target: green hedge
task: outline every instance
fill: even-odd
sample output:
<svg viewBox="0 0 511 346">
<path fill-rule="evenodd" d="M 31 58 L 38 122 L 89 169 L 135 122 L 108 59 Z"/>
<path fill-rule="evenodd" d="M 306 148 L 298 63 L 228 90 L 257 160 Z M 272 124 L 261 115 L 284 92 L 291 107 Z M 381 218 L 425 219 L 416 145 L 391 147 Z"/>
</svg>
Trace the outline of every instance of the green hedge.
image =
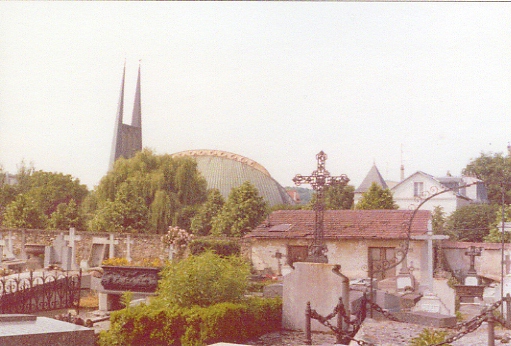
<svg viewBox="0 0 511 346">
<path fill-rule="evenodd" d="M 226 239 L 221 239 L 201 238 L 192 240 L 189 244 L 189 250 L 192 255 L 199 255 L 206 251 L 210 250 L 219 255 L 223 257 L 227 257 L 233 255 L 238 255 L 241 253 L 241 249 L 240 245 L 238 241 Z"/>
<path fill-rule="evenodd" d="M 167 345 L 200 346 L 218 342 L 242 342 L 276 330 L 281 330 L 282 304 L 280 299 L 251 298 L 241 303 L 221 303 L 204 308 L 196 307 L 188 309 L 175 307 L 167 308 L 159 306 L 143 305 L 122 310 L 112 313 L 110 330 L 100 333 L 99 345 L 103 346 L 112 345 Z"/>
</svg>

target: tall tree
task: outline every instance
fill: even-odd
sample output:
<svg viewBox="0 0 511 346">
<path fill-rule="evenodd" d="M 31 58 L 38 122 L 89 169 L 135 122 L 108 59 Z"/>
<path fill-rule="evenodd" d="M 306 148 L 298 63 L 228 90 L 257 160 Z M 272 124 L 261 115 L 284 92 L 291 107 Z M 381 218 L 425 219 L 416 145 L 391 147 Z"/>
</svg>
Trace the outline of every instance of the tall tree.
<svg viewBox="0 0 511 346">
<path fill-rule="evenodd" d="M 68 204 L 64 203 L 59 204 L 56 211 L 52 213 L 48 223 L 49 228 L 60 230 L 67 230 L 72 227 L 78 230 L 84 230 L 85 228 L 84 218 L 82 216 L 79 208 L 73 198 Z"/>
<path fill-rule="evenodd" d="M 330 210 L 348 210 L 353 207 L 354 197 L 354 192 L 355 188 L 351 185 L 333 185 L 325 187 L 324 195 L 324 199 L 325 209 Z M 317 194 L 314 194 L 310 201 L 307 205 L 306 209 L 313 209 L 317 199 Z"/>
<path fill-rule="evenodd" d="M 4 215 L 3 225 L 7 227 L 17 228 L 40 229 L 45 229 L 47 218 L 34 201 L 28 198 L 23 193 L 16 196 L 14 201 L 9 204 L 6 208 Z"/>
<path fill-rule="evenodd" d="M 373 182 L 368 190 L 364 193 L 363 193 L 361 198 L 355 206 L 355 209 L 364 210 L 389 209 L 398 209 L 398 205 L 394 202 L 392 194 L 389 189 L 384 189 L 379 185 Z"/>
<path fill-rule="evenodd" d="M 257 188 L 247 181 L 237 188 L 233 188 L 226 202 L 217 216 L 212 219 L 212 233 L 216 235 L 224 235 L 236 237 L 242 236 L 253 229 L 265 218 L 268 209 L 267 204 L 259 194 Z"/>
<path fill-rule="evenodd" d="M 482 153 L 479 157 L 473 160 L 463 169 L 462 174 L 467 175 L 474 176 L 484 181 L 486 187 L 488 192 L 488 198 L 491 204 L 501 204 L 502 198 L 502 184 L 504 184 L 505 194 L 505 204 L 511 204 L 511 187 L 508 183 L 511 179 L 511 156 L 505 156 L 501 153 Z"/>
<path fill-rule="evenodd" d="M 496 213 L 496 209 L 494 206 L 486 204 L 472 204 L 460 208 L 454 211 L 447 219 L 445 225 L 445 233 L 451 236 L 452 240 L 475 242 L 482 242 L 489 233 L 495 221 Z"/>
<path fill-rule="evenodd" d="M 193 234 L 201 236 L 205 236 L 211 233 L 212 226 L 211 224 L 213 219 L 221 210 L 225 202 L 223 197 L 218 189 L 211 189 L 208 193 L 208 197 L 206 202 L 200 207 L 197 213 L 191 221 L 191 230 Z"/>
<path fill-rule="evenodd" d="M 164 233 L 172 224 L 189 230 L 190 220 L 194 215 L 199 205 L 206 201 L 207 191 L 207 183 L 198 171 L 196 162 L 191 158 L 174 158 L 169 155 L 155 155 L 151 150 L 145 149 L 128 160 L 120 158 L 116 161 L 113 169 L 105 175 L 93 193 L 95 199 L 88 201 L 89 215 L 93 215 L 90 224 L 92 228 L 99 229 L 104 227 L 141 232 L 148 232 Z M 129 190 L 129 195 L 137 198 L 129 200 L 120 200 L 127 191 L 119 195 L 119 191 L 124 188 Z M 139 215 L 139 219 L 129 218 L 125 213 L 133 207 Z M 131 226 L 125 223 L 130 221 L 134 223 Z"/>
</svg>

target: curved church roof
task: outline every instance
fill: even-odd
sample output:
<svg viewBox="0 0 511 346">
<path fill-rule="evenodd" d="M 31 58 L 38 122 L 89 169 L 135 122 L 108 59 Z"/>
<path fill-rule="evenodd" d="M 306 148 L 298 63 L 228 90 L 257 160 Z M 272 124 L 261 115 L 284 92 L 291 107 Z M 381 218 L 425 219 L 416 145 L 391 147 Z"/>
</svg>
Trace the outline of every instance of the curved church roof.
<svg viewBox="0 0 511 346">
<path fill-rule="evenodd" d="M 246 181 L 250 181 L 258 190 L 260 195 L 268 202 L 270 206 L 281 204 L 294 204 L 292 199 L 278 182 L 272 178 L 268 171 L 261 165 L 255 161 L 240 155 L 228 152 L 216 150 L 189 150 L 172 154 L 172 156 L 179 157 L 186 156 L 195 158 L 199 170 L 206 180 L 209 188 L 217 188 L 226 199 L 233 187 L 238 187 Z"/>
</svg>

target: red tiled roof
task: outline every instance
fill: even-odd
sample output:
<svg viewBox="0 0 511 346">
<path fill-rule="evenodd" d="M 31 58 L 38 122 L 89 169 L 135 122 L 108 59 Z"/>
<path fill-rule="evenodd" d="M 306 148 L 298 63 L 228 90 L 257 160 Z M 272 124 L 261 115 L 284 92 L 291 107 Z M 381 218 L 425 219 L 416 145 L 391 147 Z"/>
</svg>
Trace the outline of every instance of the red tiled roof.
<svg viewBox="0 0 511 346">
<path fill-rule="evenodd" d="M 324 212 L 324 238 L 329 239 L 353 239 L 360 238 L 383 239 L 405 239 L 409 228 L 408 225 L 415 211 L 401 210 L 329 210 Z M 247 235 L 248 238 L 312 238 L 314 232 L 315 212 L 311 210 L 280 210 L 271 213 L 267 220 Z M 431 217 L 430 211 L 418 209 L 415 213 L 410 231 L 412 235 L 426 234 L 428 221 Z"/>
</svg>

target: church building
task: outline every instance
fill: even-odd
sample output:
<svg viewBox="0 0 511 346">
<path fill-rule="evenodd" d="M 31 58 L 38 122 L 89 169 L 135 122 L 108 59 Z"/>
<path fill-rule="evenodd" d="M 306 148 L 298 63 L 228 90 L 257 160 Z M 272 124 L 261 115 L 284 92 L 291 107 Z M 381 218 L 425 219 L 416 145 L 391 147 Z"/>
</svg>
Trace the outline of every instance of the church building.
<svg viewBox="0 0 511 346">
<path fill-rule="evenodd" d="M 226 200 L 232 189 L 240 186 L 247 180 L 258 189 L 259 193 L 270 206 L 279 205 L 291 205 L 296 204 L 286 191 L 270 174 L 264 167 L 255 161 L 241 155 L 221 150 L 203 149 L 199 150 L 190 150 L 171 154 L 175 157 L 191 157 L 197 162 L 197 168 L 206 180 L 208 188 L 217 188 Z M 128 159 L 134 156 L 137 152 L 142 150 L 142 124 L 141 101 L 141 75 L 139 66 L 131 125 L 123 124 L 124 108 L 124 94 L 126 65 L 124 66 L 119 103 L 115 126 L 109 170 L 113 168 L 114 162 L 121 157 Z"/>
</svg>

